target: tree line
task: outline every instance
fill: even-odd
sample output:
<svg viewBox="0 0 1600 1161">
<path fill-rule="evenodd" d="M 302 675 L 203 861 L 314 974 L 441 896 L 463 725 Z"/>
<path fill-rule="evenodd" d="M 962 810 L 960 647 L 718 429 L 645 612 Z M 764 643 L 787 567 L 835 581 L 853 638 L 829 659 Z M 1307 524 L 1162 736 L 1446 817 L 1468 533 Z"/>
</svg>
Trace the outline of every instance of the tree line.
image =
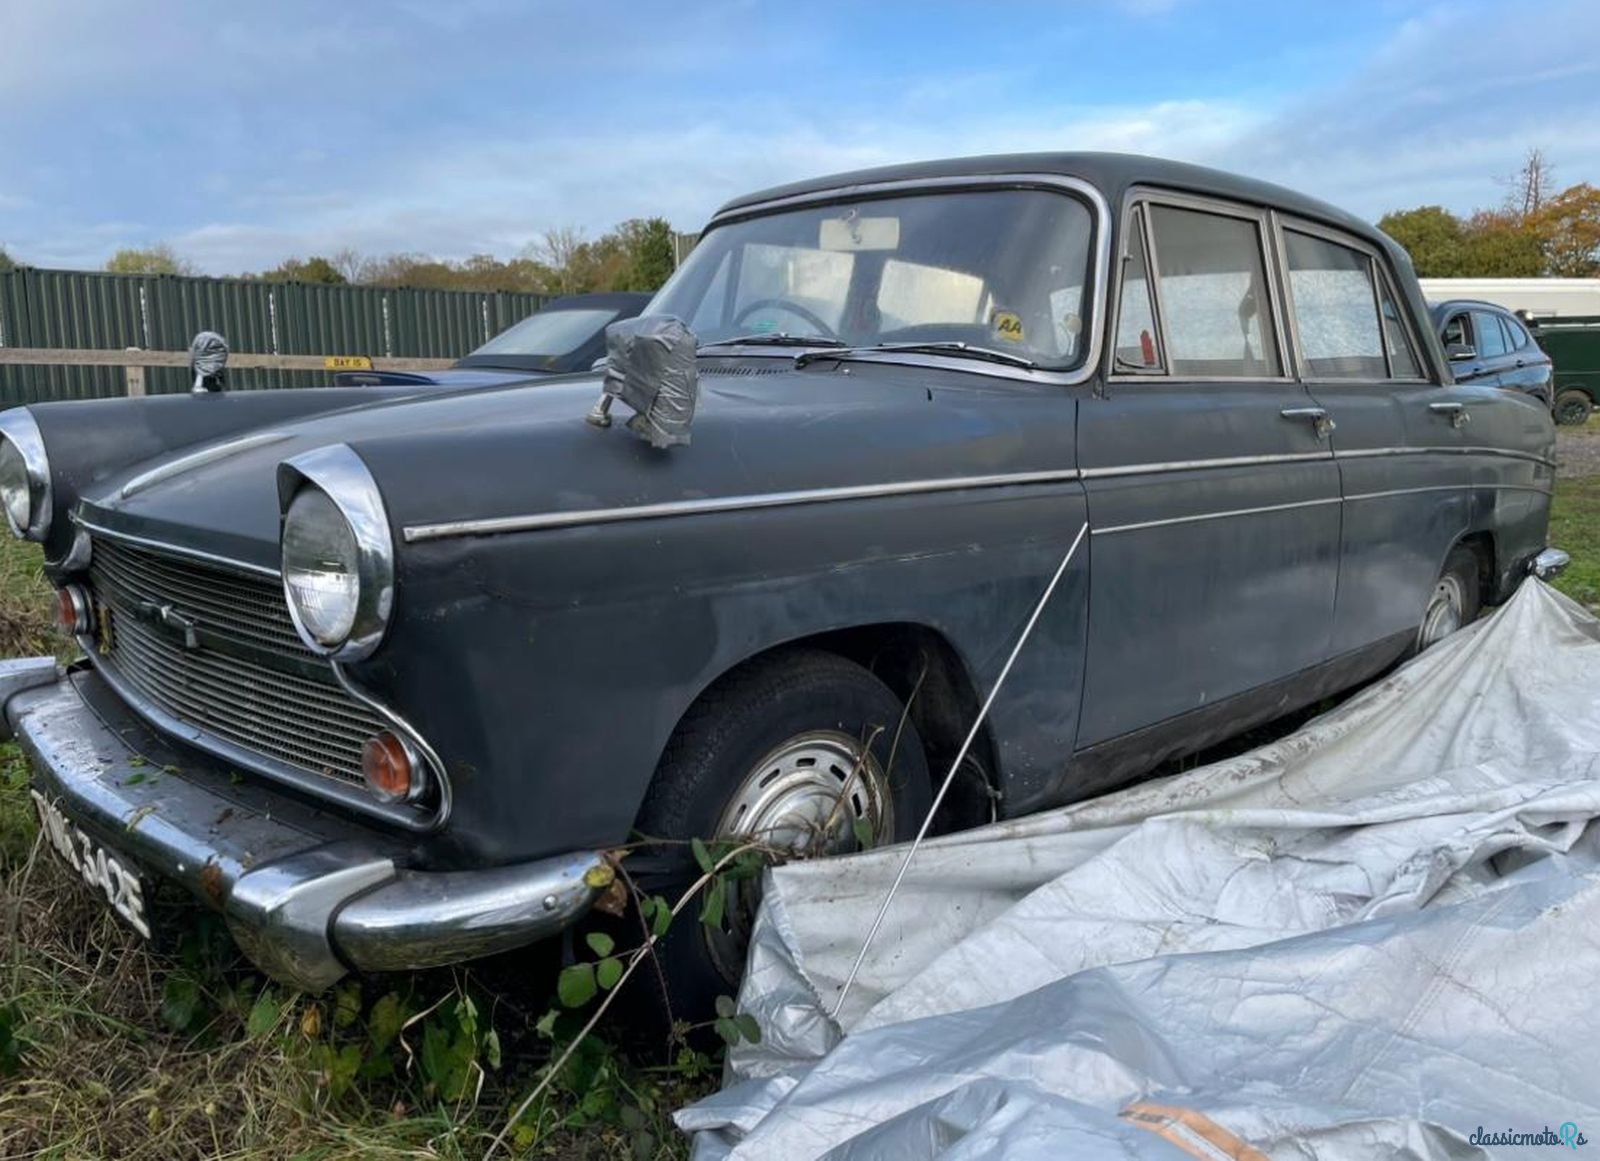
<svg viewBox="0 0 1600 1161">
<path fill-rule="evenodd" d="M 358 285 L 434 289 L 521 292 L 555 295 L 610 291 L 652 291 L 659 288 L 675 269 L 678 239 L 668 222 L 660 217 L 628 220 L 592 240 L 576 227 L 550 229 L 509 261 L 482 253 L 462 260 L 441 259 L 423 253 L 396 253 L 370 257 L 348 247 L 324 256 L 293 257 L 268 270 L 243 274 L 241 278 L 335 285 Z M 111 273 L 193 275 L 200 271 L 164 242 L 147 247 L 120 249 L 104 265 Z M 0 248 L 0 271 L 12 267 L 14 261 Z"/>
<path fill-rule="evenodd" d="M 1518 173 L 1502 181 L 1509 189 L 1499 207 L 1479 209 L 1463 218 L 1436 204 L 1390 212 L 1379 219 L 1378 226 L 1408 250 L 1419 277 L 1600 277 L 1600 190 L 1586 182 L 1555 190 L 1552 167 L 1541 150 L 1531 149 Z"/>
</svg>

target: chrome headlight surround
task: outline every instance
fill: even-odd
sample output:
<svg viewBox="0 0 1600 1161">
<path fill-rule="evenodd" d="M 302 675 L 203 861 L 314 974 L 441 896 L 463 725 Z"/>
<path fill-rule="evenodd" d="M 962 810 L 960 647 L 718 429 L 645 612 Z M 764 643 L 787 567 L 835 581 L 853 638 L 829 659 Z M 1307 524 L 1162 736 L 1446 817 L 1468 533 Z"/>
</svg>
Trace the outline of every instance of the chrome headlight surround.
<svg viewBox="0 0 1600 1161">
<path fill-rule="evenodd" d="M 280 504 L 280 560 L 286 604 L 300 637 L 314 653 L 338 662 L 355 662 L 370 656 L 383 640 L 394 603 L 394 550 L 390 527 L 380 491 L 365 464 L 348 445 L 340 444 L 311 451 L 280 463 L 277 473 Z M 321 493 L 345 522 L 353 547 L 352 567 L 356 586 L 347 629 L 328 640 L 310 631 L 293 584 L 285 545 L 296 502 L 308 489 Z"/>
<path fill-rule="evenodd" d="M 0 472 L 0 508 L 4 508 L 6 521 L 14 535 L 31 541 L 43 541 L 48 534 L 52 518 L 53 501 L 50 473 L 44 442 L 34 417 L 25 406 L 0 412 Z M 28 506 L 21 520 L 14 508 L 14 501 L 25 498 Z M 3 478 L 7 462 L 19 478 L 8 480 Z"/>
</svg>

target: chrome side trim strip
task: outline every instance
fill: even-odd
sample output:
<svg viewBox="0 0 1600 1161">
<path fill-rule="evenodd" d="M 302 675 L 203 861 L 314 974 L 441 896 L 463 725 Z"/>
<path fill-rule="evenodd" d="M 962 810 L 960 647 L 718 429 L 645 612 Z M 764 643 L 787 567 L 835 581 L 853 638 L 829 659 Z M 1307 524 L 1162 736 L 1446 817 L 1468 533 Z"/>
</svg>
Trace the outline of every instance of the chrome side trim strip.
<svg viewBox="0 0 1600 1161">
<path fill-rule="evenodd" d="M 1083 479 L 1107 478 L 1143 474 L 1156 474 L 1284 463 L 1319 461 L 1330 462 L 1334 456 L 1328 450 L 1318 452 L 1278 454 L 1150 463 L 1082 469 L 1080 474 Z"/>
<path fill-rule="evenodd" d="M 83 515 L 81 510 L 74 510 L 71 517 L 75 524 L 92 533 L 112 540 L 147 548 L 227 568 L 232 570 L 282 580 L 278 570 L 163 541 L 138 536 L 110 529 L 92 521 Z"/>
<path fill-rule="evenodd" d="M 1346 501 L 1358 501 L 1412 494 L 1444 491 L 1465 492 L 1488 490 L 1528 491 L 1548 496 L 1553 494 L 1553 490 L 1532 485 L 1493 483 L 1466 483 L 1468 484 L 1423 486 L 1354 494 L 1345 496 Z"/>
<path fill-rule="evenodd" d="M 1105 535 L 1173 525 L 1263 514 L 1341 503 L 1341 497 L 1325 497 L 1311 500 L 1205 513 L 1097 528 L 1092 530 L 1094 535 Z"/>
<path fill-rule="evenodd" d="M 1555 461 L 1542 456 L 1515 450 L 1473 446 L 1425 446 L 1421 447 L 1386 447 L 1343 451 L 1335 450 L 1334 457 L 1340 459 L 1355 459 L 1413 455 L 1481 455 L 1521 460 L 1552 467 L 1556 466 Z"/>
<path fill-rule="evenodd" d="M 1076 469 L 934 479 L 674 501 L 633 506 L 535 514 L 407 526 L 402 533 L 407 544 L 454 537 L 492 535 L 638 520 L 667 518 L 819 503 L 999 487 L 1076 482 L 1081 476 Z"/>
</svg>

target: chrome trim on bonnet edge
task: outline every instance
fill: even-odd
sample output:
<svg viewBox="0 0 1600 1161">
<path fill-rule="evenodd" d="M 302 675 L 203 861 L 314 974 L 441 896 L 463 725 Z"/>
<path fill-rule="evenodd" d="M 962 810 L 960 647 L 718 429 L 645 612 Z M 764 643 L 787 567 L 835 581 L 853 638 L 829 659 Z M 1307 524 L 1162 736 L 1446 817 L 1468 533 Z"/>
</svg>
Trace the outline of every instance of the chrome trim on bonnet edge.
<svg viewBox="0 0 1600 1161">
<path fill-rule="evenodd" d="M 117 494 L 122 498 L 127 498 L 164 480 L 246 450 L 291 438 L 289 433 L 268 431 L 238 438 L 172 459 L 133 477 L 121 486 Z"/>
<path fill-rule="evenodd" d="M 801 206 L 923 192 L 994 188 L 1038 188 L 1062 190 L 1080 197 L 1089 205 L 1094 233 L 1086 284 L 1090 290 L 1089 311 L 1079 313 L 1087 317 L 1089 341 L 1080 364 L 1076 368 L 1058 370 L 1011 368 L 956 358 L 906 353 L 892 360 L 883 357 L 875 360 L 961 370 L 989 376 L 1070 385 L 1085 383 L 1098 373 L 1105 328 L 1105 314 L 1111 270 L 1111 210 L 1100 189 L 1083 179 L 1068 175 L 1021 172 L 890 180 L 836 186 L 744 205 L 715 213 L 702 236 L 721 225 Z"/>
<path fill-rule="evenodd" d="M 1020 485 L 1075 482 L 1081 477 L 1076 469 L 910 481 L 675 501 L 631 506 L 433 523 L 404 527 L 403 537 L 407 544 L 452 537 L 489 535 L 638 520 L 664 518 L 817 503 Z"/>
<path fill-rule="evenodd" d="M 126 533 L 108 528 L 92 521 L 82 513 L 81 506 L 70 514 L 73 523 L 95 535 L 237 571 L 281 580 L 281 574 L 278 570 L 172 543 Z"/>
</svg>

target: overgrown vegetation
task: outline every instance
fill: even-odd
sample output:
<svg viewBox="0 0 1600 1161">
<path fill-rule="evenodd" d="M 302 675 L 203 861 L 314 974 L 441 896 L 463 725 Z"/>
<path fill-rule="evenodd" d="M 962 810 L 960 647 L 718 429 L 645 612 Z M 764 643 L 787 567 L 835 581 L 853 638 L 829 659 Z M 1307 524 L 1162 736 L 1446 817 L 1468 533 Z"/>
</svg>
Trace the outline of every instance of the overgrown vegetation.
<svg viewBox="0 0 1600 1161">
<path fill-rule="evenodd" d="M 1573 559 L 1570 567 L 1555 583 L 1561 591 L 1592 608 L 1600 609 L 1600 475 L 1560 481 L 1552 507 L 1550 541 L 1569 552 Z"/>
</svg>

